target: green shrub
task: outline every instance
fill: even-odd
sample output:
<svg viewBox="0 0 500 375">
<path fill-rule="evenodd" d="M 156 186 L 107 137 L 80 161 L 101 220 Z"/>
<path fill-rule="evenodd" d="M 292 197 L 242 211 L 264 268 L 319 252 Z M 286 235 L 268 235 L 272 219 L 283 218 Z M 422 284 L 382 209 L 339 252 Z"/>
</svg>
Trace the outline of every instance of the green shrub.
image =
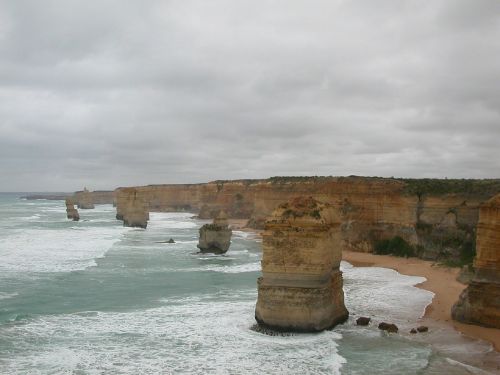
<svg viewBox="0 0 500 375">
<path fill-rule="evenodd" d="M 471 241 L 466 241 L 462 246 L 460 254 L 462 265 L 472 265 L 474 258 L 476 254 L 475 241 L 473 240 Z"/>
<path fill-rule="evenodd" d="M 417 221 L 416 225 L 416 229 L 421 231 L 425 231 L 429 232 L 432 231 L 434 225 L 426 223 L 421 221 Z"/>
<path fill-rule="evenodd" d="M 319 210 L 313 210 L 310 214 L 310 216 L 314 218 L 319 220 L 320 218 L 321 220 L 321 215 Z"/>
<path fill-rule="evenodd" d="M 487 197 L 491 196 L 500 191 L 500 179 L 433 179 L 429 178 L 417 179 L 405 179 L 403 178 L 398 180 L 405 182 L 406 184 L 404 189 L 408 194 L 421 196 L 426 195 L 436 196 L 448 194 L 469 194 Z"/>
<path fill-rule="evenodd" d="M 396 236 L 391 239 L 376 241 L 374 248 L 374 253 L 381 255 L 393 255 L 403 257 L 410 257 L 415 256 L 415 249 L 409 243 L 399 236 Z"/>
</svg>

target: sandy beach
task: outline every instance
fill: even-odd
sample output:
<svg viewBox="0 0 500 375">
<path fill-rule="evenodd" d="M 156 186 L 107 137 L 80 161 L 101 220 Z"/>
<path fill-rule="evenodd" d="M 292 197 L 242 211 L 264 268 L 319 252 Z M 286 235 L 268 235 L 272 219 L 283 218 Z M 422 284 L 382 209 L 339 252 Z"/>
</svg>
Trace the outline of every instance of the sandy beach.
<svg viewBox="0 0 500 375">
<path fill-rule="evenodd" d="M 466 286 L 456 281 L 459 270 L 458 268 L 450 268 L 438 265 L 432 262 L 416 258 L 404 258 L 385 255 L 376 255 L 368 253 L 364 253 L 345 251 L 343 253 L 343 259 L 355 266 L 370 266 L 383 267 L 393 269 L 402 274 L 413 276 L 423 276 L 428 280 L 416 286 L 435 293 L 431 304 L 427 307 L 424 317 L 421 319 L 424 324 L 432 321 L 447 325 L 467 336 L 487 341 L 491 343 L 497 351 L 500 351 L 500 329 L 487 328 L 474 325 L 462 324 L 451 319 L 451 309 L 453 305 L 458 299 L 459 295 Z"/>
<path fill-rule="evenodd" d="M 392 269 L 404 275 L 424 277 L 428 280 L 416 286 L 435 293 L 431 304 L 427 306 L 425 313 L 420 322 L 427 325 L 438 324 L 450 327 L 471 338 L 484 340 L 492 344 L 496 351 L 500 353 L 500 329 L 490 328 L 460 323 L 453 320 L 451 316 L 451 309 L 466 286 L 456 280 L 460 268 L 447 267 L 428 261 L 417 258 L 405 258 L 386 255 L 376 255 L 369 253 L 343 251 L 343 259 L 357 267 L 382 267 Z M 231 219 L 230 224 L 234 229 L 251 232 L 261 235 L 263 231 L 245 227 L 246 220 Z"/>
</svg>

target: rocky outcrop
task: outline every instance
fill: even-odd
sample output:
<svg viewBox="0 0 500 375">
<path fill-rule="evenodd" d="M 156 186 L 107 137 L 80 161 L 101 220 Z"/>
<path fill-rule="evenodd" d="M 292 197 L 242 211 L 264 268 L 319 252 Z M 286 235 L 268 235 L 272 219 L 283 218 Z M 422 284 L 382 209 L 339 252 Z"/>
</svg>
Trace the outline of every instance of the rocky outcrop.
<svg viewBox="0 0 500 375">
<path fill-rule="evenodd" d="M 381 322 L 378 326 L 379 329 L 385 331 L 392 333 L 396 333 L 398 332 L 398 328 L 395 324 L 383 322 Z"/>
<path fill-rule="evenodd" d="M 366 326 L 370 324 L 371 318 L 367 317 L 360 317 L 356 319 L 356 324 L 362 326 Z"/>
<path fill-rule="evenodd" d="M 217 217 L 214 220 L 212 224 L 206 224 L 201 227 L 199 231 L 199 243 L 197 246 L 201 252 L 209 252 L 218 254 L 222 254 L 227 252 L 230 246 L 231 241 L 232 231 L 229 227 L 227 215 L 225 212 L 221 211 Z"/>
<path fill-rule="evenodd" d="M 95 208 L 91 193 L 90 192 L 87 188 L 84 188 L 84 190 L 78 194 L 77 203 L 79 209 L 93 209 Z"/>
<path fill-rule="evenodd" d="M 149 206 L 139 192 L 134 188 L 128 188 L 124 193 L 123 199 L 125 199 L 124 205 L 122 207 L 121 216 L 125 226 L 134 227 L 146 228 L 149 217 Z"/>
<path fill-rule="evenodd" d="M 74 202 L 71 197 L 70 199 L 68 196 L 65 201 L 66 208 L 67 218 L 72 220 L 75 221 L 79 221 L 80 218 L 77 210 L 74 206 Z"/>
<path fill-rule="evenodd" d="M 78 191 L 73 194 L 73 199 L 78 206 L 82 205 L 90 207 L 94 205 L 101 204 L 112 204 L 115 198 L 115 191 L 90 191 L 85 188 L 83 191 Z"/>
<path fill-rule="evenodd" d="M 475 273 L 469 285 L 461 294 L 459 300 L 452 308 L 452 315 L 454 319 L 462 322 L 478 324 L 490 327 L 500 328 L 500 194 L 494 197 L 481 206 L 479 214 L 479 222 L 477 228 L 476 246 L 477 254 L 474 263 Z"/>
<path fill-rule="evenodd" d="M 263 239 L 262 277 L 258 281 L 258 299 L 255 312 L 256 321 L 260 324 L 281 330 L 304 331 L 319 331 L 330 328 L 347 319 L 348 313 L 344 305 L 342 273 L 339 269 L 341 258 L 341 220 L 338 210 L 328 204 L 321 203 L 313 198 L 296 198 L 278 207 L 267 221 Z"/>
<path fill-rule="evenodd" d="M 277 177 L 260 180 L 215 181 L 203 184 L 155 185 L 136 187 L 149 205 L 150 211 L 188 211 L 198 213 L 200 218 L 212 219 L 223 209 L 230 218 L 248 218 L 248 225 L 257 228 L 263 228 L 266 219 L 280 203 L 297 196 L 311 196 L 319 201 L 328 203 L 341 212 L 341 241 L 344 249 L 371 253 L 380 241 L 400 237 L 416 249 L 419 256 L 429 259 L 453 259 L 463 261 L 464 255 L 471 260 L 474 250 L 474 233 L 477 222 L 479 205 L 500 190 L 500 180 L 406 180 L 386 178 L 351 177 Z M 119 198 L 123 187 L 116 190 L 117 196 L 117 217 L 120 218 L 123 205 Z"/>
</svg>

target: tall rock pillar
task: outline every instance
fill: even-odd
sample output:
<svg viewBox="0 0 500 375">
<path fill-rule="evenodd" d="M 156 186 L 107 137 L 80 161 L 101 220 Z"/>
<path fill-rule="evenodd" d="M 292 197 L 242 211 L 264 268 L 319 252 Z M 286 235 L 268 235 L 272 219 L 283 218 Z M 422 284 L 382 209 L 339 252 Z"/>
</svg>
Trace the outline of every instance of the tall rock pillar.
<svg viewBox="0 0 500 375">
<path fill-rule="evenodd" d="M 68 196 L 65 201 L 67 217 L 68 219 L 72 219 L 74 221 L 79 221 L 80 218 L 77 210 L 74 206 L 74 202 L 71 197 L 70 199 Z"/>
<path fill-rule="evenodd" d="M 126 200 L 124 206 L 122 214 L 123 218 L 124 226 L 146 228 L 149 217 L 149 206 L 147 202 L 139 195 L 137 190 L 134 189 L 130 189 Z"/>
<path fill-rule="evenodd" d="M 259 324 L 282 330 L 305 331 L 319 331 L 330 328 L 346 320 L 348 316 L 344 301 L 342 273 L 339 269 L 341 258 L 340 218 L 337 211 L 328 204 L 321 203 L 311 198 L 299 197 L 279 206 L 267 220 L 263 237 L 262 277 L 258 281 L 258 299 L 255 312 L 255 317 Z"/>
<path fill-rule="evenodd" d="M 477 254 L 474 262 L 475 274 L 470 284 L 461 294 L 459 300 L 452 308 L 452 317 L 456 320 L 466 323 L 473 323 L 491 327 L 500 328 L 500 193 L 479 207 L 479 221 L 477 227 L 476 248 Z"/>
</svg>

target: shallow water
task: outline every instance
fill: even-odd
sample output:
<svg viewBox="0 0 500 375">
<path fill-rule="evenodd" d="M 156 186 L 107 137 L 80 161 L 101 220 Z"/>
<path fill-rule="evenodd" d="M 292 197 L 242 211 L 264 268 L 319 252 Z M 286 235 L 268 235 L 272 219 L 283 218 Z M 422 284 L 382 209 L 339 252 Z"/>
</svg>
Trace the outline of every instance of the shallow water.
<svg viewBox="0 0 500 375">
<path fill-rule="evenodd" d="M 245 232 L 235 231 L 230 251 L 222 257 L 196 253 L 197 230 L 205 222 L 193 219 L 186 213 L 153 213 L 147 230 L 126 228 L 114 219 L 115 211 L 110 205 L 97 206 L 95 210 L 80 210 L 81 221 L 76 223 L 66 220 L 63 201 L 24 201 L 14 194 L 0 194 L 0 374 L 179 374 L 389 374 L 480 373 L 475 367 L 467 368 L 460 363 L 460 350 L 451 346 L 455 336 L 439 347 L 405 335 L 386 335 L 373 326 L 363 328 L 353 325 L 353 319 L 331 331 L 315 334 L 297 334 L 285 337 L 264 335 L 253 331 L 257 278 L 260 274 L 260 244 Z M 424 278 L 403 276 L 394 271 L 381 268 L 357 268 L 343 262 L 346 303 L 353 317 L 366 314 L 374 319 L 395 322 L 405 331 L 414 324 L 432 298 L 432 293 L 413 287 Z M 468 350 L 487 351 L 489 346 L 474 341 Z M 173 237 L 176 244 L 160 243 Z"/>
</svg>

